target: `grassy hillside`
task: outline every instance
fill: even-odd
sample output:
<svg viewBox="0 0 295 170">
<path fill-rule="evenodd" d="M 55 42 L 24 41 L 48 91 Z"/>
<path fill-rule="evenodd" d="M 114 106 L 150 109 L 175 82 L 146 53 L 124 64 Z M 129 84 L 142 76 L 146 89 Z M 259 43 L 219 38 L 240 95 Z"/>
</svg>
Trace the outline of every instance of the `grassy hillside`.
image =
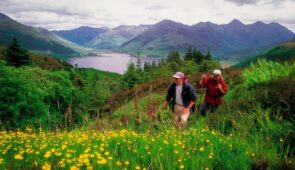
<svg viewBox="0 0 295 170">
<path fill-rule="evenodd" d="M 82 47 L 74 44 L 57 36 L 45 29 L 41 28 L 37 28 L 24 25 L 15 21 L 4 14 L 0 13 L 0 45 L 4 46 L 10 44 L 13 37 L 16 37 L 23 46 L 28 49 L 37 51 L 41 51 L 48 54 L 54 55 L 60 58 L 67 58 L 75 56 L 84 55 L 90 52 Z"/>
<path fill-rule="evenodd" d="M 236 67 L 244 67 L 250 65 L 251 62 L 254 63 L 259 59 L 263 59 L 275 61 L 287 61 L 294 60 L 295 56 L 295 39 L 292 40 L 276 46 L 269 50 L 265 52 L 255 56 L 256 57 L 251 57 L 251 58 L 236 65 Z"/>
<path fill-rule="evenodd" d="M 1 87 L 0 92 L 0 118 L 1 116 L 0 128 L 13 129 L 17 127 L 24 127 L 28 126 L 37 128 L 39 126 L 49 129 L 56 127 L 67 127 L 81 124 L 97 114 L 98 110 L 101 110 L 109 97 L 124 87 L 121 82 L 122 76 L 118 74 L 90 69 L 74 68 L 66 63 L 47 55 L 31 52 L 30 53 L 33 62 L 32 66 L 18 68 L 6 66 L 3 57 L 3 47 L 2 50 L 0 60 L 0 83 Z"/>
<path fill-rule="evenodd" d="M 51 57 L 30 52 L 33 58 L 33 66 L 24 66 L 17 68 L 5 65 L 4 61 L 0 57 L 0 130 L 0 169 L 149 169 L 293 169 L 295 165 L 295 128 L 294 124 L 295 116 L 295 65 L 294 61 L 275 62 L 264 59 L 257 62 L 244 70 L 230 68 L 222 71 L 229 90 L 224 97 L 224 102 L 215 113 L 208 113 L 205 118 L 196 112 L 191 113 L 187 126 L 184 130 L 178 130 L 174 125 L 171 111 L 167 108 L 161 108 L 167 89 L 172 81 L 171 77 L 175 63 L 163 62 L 158 66 L 148 65 L 143 69 L 134 68 L 123 76 L 117 74 L 90 69 L 74 68 Z M 199 66 L 193 61 L 182 61 L 178 69 L 189 75 L 189 81 L 196 87 L 195 83 L 201 78 L 202 71 L 218 67 L 215 61 L 204 60 Z M 197 89 L 198 99 L 196 103 L 197 109 L 203 101 L 205 90 Z M 126 81 L 140 83 L 126 88 Z M 293 48 L 292 43 L 285 46 Z"/>
<path fill-rule="evenodd" d="M 1 132 L 0 152 L 9 154 L 2 155 L 0 167 L 4 168 L 9 167 L 13 169 L 23 168 L 28 169 L 57 169 L 61 168 L 74 169 L 173 169 L 294 169 L 295 163 L 294 137 L 295 133 L 294 119 L 294 87 L 295 63 L 282 63 L 260 61 L 241 73 L 234 70 L 228 70 L 224 73 L 229 86 L 229 90 L 225 97 L 224 104 L 214 113 L 208 113 L 206 118 L 194 113 L 190 115 L 188 126 L 185 130 L 176 130 L 171 120 L 172 114 L 168 109 L 161 110 L 157 109 L 164 97 L 164 93 L 152 94 L 148 100 L 148 96 L 138 99 L 139 109 L 136 114 L 133 106 L 136 102 L 132 101 L 115 112 L 115 116 L 110 116 L 101 118 L 97 117 L 95 122 L 90 123 L 86 127 L 69 132 L 58 130 L 54 133 L 50 132 L 44 132 L 40 129 L 36 132 L 29 128 L 22 132 Z M 149 116 L 147 106 L 149 100 L 155 108 L 156 118 Z M 284 74 L 279 74 L 284 70 Z M 283 82 L 286 86 L 281 86 Z M 280 101 L 275 103 L 271 101 Z"/>
</svg>

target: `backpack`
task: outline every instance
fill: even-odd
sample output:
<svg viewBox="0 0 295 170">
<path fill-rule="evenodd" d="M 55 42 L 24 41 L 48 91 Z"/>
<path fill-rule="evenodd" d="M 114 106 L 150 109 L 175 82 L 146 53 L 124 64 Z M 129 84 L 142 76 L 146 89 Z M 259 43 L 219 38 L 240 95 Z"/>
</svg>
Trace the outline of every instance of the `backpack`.
<svg viewBox="0 0 295 170">
<path fill-rule="evenodd" d="M 189 83 L 188 76 L 185 75 L 183 78 L 183 82 L 186 84 L 188 84 Z"/>
</svg>

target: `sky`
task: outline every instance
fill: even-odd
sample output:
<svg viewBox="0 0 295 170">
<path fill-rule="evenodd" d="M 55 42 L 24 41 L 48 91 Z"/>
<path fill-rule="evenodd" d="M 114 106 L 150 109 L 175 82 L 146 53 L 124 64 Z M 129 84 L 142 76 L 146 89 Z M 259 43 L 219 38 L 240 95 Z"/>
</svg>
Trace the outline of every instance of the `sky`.
<svg viewBox="0 0 295 170">
<path fill-rule="evenodd" d="M 0 12 L 5 14 L 21 23 L 32 26 L 44 28 L 50 30 L 56 30 L 73 29 L 81 26 L 104 27 L 108 27 L 112 28 L 121 25 L 129 25 L 154 24 L 164 19 L 168 19 L 185 24 L 190 25 L 209 21 L 218 24 L 226 24 L 235 18 L 246 24 L 250 24 L 259 21 L 266 23 L 277 22 L 285 26 L 289 29 L 295 32 L 295 0 L 0 0 Z"/>
</svg>

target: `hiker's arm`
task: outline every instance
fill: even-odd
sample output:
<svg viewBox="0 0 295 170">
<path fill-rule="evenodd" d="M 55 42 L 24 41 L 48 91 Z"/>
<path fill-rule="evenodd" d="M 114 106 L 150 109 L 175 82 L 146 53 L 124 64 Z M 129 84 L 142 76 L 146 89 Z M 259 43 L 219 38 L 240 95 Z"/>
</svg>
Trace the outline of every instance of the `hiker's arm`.
<svg viewBox="0 0 295 170">
<path fill-rule="evenodd" d="M 189 112 L 190 112 L 190 110 L 194 104 L 196 102 L 192 100 L 191 100 L 188 106 L 188 107 L 183 108 L 182 113 L 185 114 Z"/>
<path fill-rule="evenodd" d="M 196 92 L 192 86 L 189 86 L 190 90 L 190 100 L 194 102 L 196 101 L 197 97 Z"/>
<path fill-rule="evenodd" d="M 189 109 L 191 109 L 193 105 L 194 105 L 196 100 L 197 100 L 197 96 L 196 91 L 192 88 L 194 87 L 190 86 L 190 96 L 191 100 L 188 106 Z"/>
<path fill-rule="evenodd" d="M 190 109 L 191 109 L 195 102 L 195 101 L 192 100 L 192 102 L 191 100 L 187 108 Z"/>
<path fill-rule="evenodd" d="M 199 87 L 203 88 L 204 86 L 205 88 L 205 81 L 206 83 L 205 79 L 206 75 L 204 74 L 203 73 L 201 80 L 199 82 Z"/>
<path fill-rule="evenodd" d="M 189 85 L 190 91 L 190 101 L 189 105 L 182 110 L 182 113 L 188 113 L 194 104 L 196 100 L 196 93 L 192 86 Z"/>
<path fill-rule="evenodd" d="M 168 101 L 166 100 L 165 99 L 163 106 L 164 107 L 166 107 L 168 105 Z"/>
<path fill-rule="evenodd" d="M 223 95 L 225 94 L 227 90 L 227 86 L 224 81 L 223 79 L 221 82 L 221 83 L 218 84 L 218 88 Z"/>
<path fill-rule="evenodd" d="M 170 101 L 171 101 L 173 96 L 171 95 L 173 95 L 172 92 L 173 94 L 172 90 L 172 86 L 168 89 L 167 94 L 167 95 L 163 104 L 163 107 L 166 107 Z"/>
</svg>

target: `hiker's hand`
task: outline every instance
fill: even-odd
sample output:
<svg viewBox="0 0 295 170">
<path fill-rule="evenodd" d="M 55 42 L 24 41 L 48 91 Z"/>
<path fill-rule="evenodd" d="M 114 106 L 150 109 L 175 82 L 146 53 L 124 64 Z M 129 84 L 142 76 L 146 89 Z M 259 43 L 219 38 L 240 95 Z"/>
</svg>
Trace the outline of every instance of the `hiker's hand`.
<svg viewBox="0 0 295 170">
<path fill-rule="evenodd" d="M 168 106 L 164 104 L 165 105 L 161 105 L 159 108 L 160 112 L 161 111 Z"/>
<path fill-rule="evenodd" d="M 206 75 L 204 74 L 202 74 L 202 79 L 205 79 L 206 77 Z"/>
<path fill-rule="evenodd" d="M 224 95 L 225 92 L 222 88 L 221 84 L 219 83 L 217 88 L 222 92 L 220 93 L 223 93 Z"/>
<path fill-rule="evenodd" d="M 223 91 L 221 84 L 219 83 L 217 87 L 219 89 Z"/>
<path fill-rule="evenodd" d="M 189 112 L 189 108 L 183 108 L 182 110 L 182 114 L 190 113 Z"/>
</svg>

